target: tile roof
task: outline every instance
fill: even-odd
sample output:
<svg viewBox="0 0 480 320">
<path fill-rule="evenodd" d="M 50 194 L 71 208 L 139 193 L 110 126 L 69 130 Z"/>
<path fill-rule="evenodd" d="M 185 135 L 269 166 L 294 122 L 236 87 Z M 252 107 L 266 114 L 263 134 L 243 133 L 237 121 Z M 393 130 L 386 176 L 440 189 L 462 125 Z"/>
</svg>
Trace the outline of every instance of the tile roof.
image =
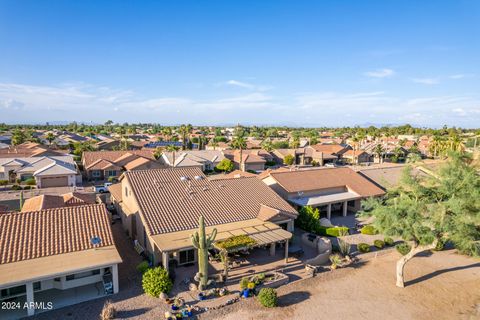
<svg viewBox="0 0 480 320">
<path fill-rule="evenodd" d="M 318 152 L 322 152 L 332 154 L 337 154 L 342 152 L 345 148 L 345 147 L 339 144 L 317 144 L 309 147 L 310 148 L 311 148 Z"/>
<path fill-rule="evenodd" d="M 235 170 L 227 174 L 218 174 L 210 176 L 209 175 L 209 179 L 213 180 L 224 179 L 238 178 L 253 177 L 257 177 L 257 175 L 249 172 L 245 172 L 240 170 Z"/>
<path fill-rule="evenodd" d="M 133 170 L 150 162 L 153 160 L 142 157 L 137 157 L 137 158 L 129 162 L 124 165 L 126 170 Z"/>
<path fill-rule="evenodd" d="M 351 169 L 346 167 L 344 168 L 326 168 L 285 172 L 271 172 L 270 176 L 274 178 L 287 192 L 298 192 L 313 191 L 331 188 L 342 187 L 347 187 L 356 193 L 364 197 L 383 195 L 384 191 L 368 180 Z"/>
<path fill-rule="evenodd" d="M 98 237 L 103 241 L 97 246 L 102 247 L 114 245 L 110 222 L 105 206 L 101 204 L 77 206 L 26 212 L 0 214 L 0 264 L 4 264 L 43 257 L 81 251 L 95 248 L 90 241 L 94 237 Z"/>
<path fill-rule="evenodd" d="M 64 200 L 62 196 L 56 195 L 40 195 L 25 200 L 22 208 L 22 212 L 26 212 L 42 210 L 47 209 L 63 207 L 64 205 Z"/>
<path fill-rule="evenodd" d="M 203 215 L 207 226 L 223 224 L 256 218 L 258 214 L 262 204 L 294 215 L 298 214 L 294 209 L 261 181 L 255 178 L 208 180 L 199 168 L 172 168 L 164 169 L 133 171 L 125 173 L 124 177 L 130 183 L 132 190 L 141 212 L 146 222 L 147 231 L 151 234 L 160 234 L 197 228 L 199 215 Z M 182 181 L 181 177 L 188 177 L 187 181 Z"/>
<path fill-rule="evenodd" d="M 83 153 L 82 160 L 86 169 L 93 163 L 100 159 L 106 160 L 113 163 L 123 155 L 128 153 L 140 156 L 146 158 L 154 160 L 153 151 L 151 150 L 130 150 L 126 151 L 88 151 Z"/>
</svg>

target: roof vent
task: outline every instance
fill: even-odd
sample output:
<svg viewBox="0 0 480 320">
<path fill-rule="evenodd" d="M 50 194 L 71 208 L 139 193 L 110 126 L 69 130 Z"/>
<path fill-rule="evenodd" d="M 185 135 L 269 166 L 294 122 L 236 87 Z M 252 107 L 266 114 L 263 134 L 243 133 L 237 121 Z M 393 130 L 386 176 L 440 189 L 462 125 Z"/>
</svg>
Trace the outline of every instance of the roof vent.
<svg viewBox="0 0 480 320">
<path fill-rule="evenodd" d="M 193 178 L 198 181 L 200 180 L 203 180 L 203 176 L 198 176 L 198 175 Z"/>
<path fill-rule="evenodd" d="M 189 178 L 185 176 L 181 176 L 180 179 L 180 180 L 184 182 L 189 180 Z"/>
</svg>

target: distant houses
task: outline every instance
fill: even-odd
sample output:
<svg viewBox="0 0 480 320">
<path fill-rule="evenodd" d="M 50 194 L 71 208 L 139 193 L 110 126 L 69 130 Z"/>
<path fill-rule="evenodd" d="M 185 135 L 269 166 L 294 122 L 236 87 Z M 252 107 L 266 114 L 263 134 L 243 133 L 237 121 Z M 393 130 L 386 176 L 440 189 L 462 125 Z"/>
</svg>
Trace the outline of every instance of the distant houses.
<svg viewBox="0 0 480 320">
<path fill-rule="evenodd" d="M 82 158 L 82 164 L 87 179 L 99 181 L 117 178 L 125 171 L 142 170 L 162 167 L 162 165 L 156 160 L 152 151 L 150 150 L 131 150 L 129 151 L 94 151 L 84 152 Z"/>
<path fill-rule="evenodd" d="M 1 158 L 0 154 L 0 180 L 6 180 L 13 184 L 18 181 L 26 181 L 30 179 L 35 179 L 35 184 L 38 188 L 76 186 L 80 184 L 82 180 L 72 156 L 43 156 L 23 158 Z"/>
</svg>

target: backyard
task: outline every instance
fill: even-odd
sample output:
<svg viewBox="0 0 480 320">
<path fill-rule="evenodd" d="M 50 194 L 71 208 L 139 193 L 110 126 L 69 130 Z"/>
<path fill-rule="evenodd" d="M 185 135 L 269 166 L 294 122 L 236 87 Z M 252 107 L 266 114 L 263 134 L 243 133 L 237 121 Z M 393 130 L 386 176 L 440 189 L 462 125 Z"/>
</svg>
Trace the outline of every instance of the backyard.
<svg viewBox="0 0 480 320">
<path fill-rule="evenodd" d="M 318 319 L 320 314 L 323 318 L 358 319 L 421 319 L 425 318 L 446 319 L 476 319 L 480 317 L 480 261 L 456 254 L 453 250 L 436 252 L 427 258 L 421 256 L 412 260 L 406 268 L 407 287 L 403 289 L 395 287 L 395 264 L 400 255 L 394 248 L 361 255 L 360 261 L 352 267 L 323 272 L 313 278 L 293 282 L 278 288 L 280 307 L 273 309 L 262 308 L 253 297 L 217 310 L 210 310 L 197 315 L 202 319 L 256 319 L 264 317 L 282 319 Z M 117 223 L 113 227 L 115 239 L 124 260 L 119 269 L 120 293 L 110 297 L 117 311 L 117 319 L 163 319 L 165 311 L 170 307 L 158 299 L 147 296 L 141 288 L 141 277 L 135 267 L 141 260 L 122 230 L 121 225 Z M 107 297 L 37 315 L 35 319 L 97 319 Z M 278 250 L 277 257 L 268 257 L 268 252 L 257 251 L 263 258 L 252 256 L 252 260 L 263 264 L 234 268 L 231 273 L 232 280 L 239 281 L 241 273 L 246 273 L 253 268 L 257 272 L 263 269 L 274 269 L 284 264 L 282 250 Z M 290 267 L 285 270 L 292 281 L 302 278 L 305 269 L 293 258 L 289 261 Z M 189 268 L 194 271 L 192 267 L 178 269 L 176 287 L 173 291 L 179 291 L 183 272 L 190 275 Z"/>
<path fill-rule="evenodd" d="M 338 269 L 332 272 L 321 273 L 315 278 L 292 283 L 278 289 L 280 307 L 273 309 L 262 308 L 254 299 L 248 299 L 222 309 L 200 315 L 201 319 L 332 319 L 480 319 L 480 260 L 458 255 L 453 250 L 436 252 L 427 258 L 425 255 L 413 259 L 406 268 L 406 287 L 402 289 L 395 286 L 395 263 L 399 255 L 394 249 L 377 254 L 371 253 L 364 256 L 365 260 L 355 268 Z"/>
</svg>

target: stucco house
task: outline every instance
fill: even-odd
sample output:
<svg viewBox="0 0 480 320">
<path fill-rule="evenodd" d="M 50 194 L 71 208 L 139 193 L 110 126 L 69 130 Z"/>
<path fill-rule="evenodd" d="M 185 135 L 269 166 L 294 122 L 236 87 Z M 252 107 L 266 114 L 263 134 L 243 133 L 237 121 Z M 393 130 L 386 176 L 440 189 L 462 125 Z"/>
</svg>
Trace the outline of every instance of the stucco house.
<svg viewBox="0 0 480 320">
<path fill-rule="evenodd" d="M 169 166 L 174 167 L 197 167 L 204 171 L 210 171 L 214 169 L 217 164 L 225 158 L 223 152 L 218 150 L 187 150 L 189 151 L 167 152 L 163 152 L 161 159 L 163 163 Z"/>
<path fill-rule="evenodd" d="M 27 212 L 13 212 L 0 214 L 0 302 L 18 303 L 19 307 L 8 310 L 2 308 L 0 315 L 2 319 L 18 319 L 55 308 L 59 308 L 116 293 L 119 289 L 118 280 L 118 265 L 122 260 L 115 246 L 110 224 L 111 222 L 104 204 L 96 204 Z"/>
<path fill-rule="evenodd" d="M 217 240 L 225 239 L 235 235 L 247 235 L 257 240 L 260 245 L 269 245 L 275 250 L 275 243 L 284 242 L 291 238 L 297 211 L 256 177 L 251 177 L 214 180 L 207 179 L 200 168 L 171 168 L 145 171 L 125 172 L 120 179 L 120 183 L 110 186 L 111 199 L 120 214 L 124 227 L 129 235 L 144 249 L 146 254 L 155 265 L 161 264 L 166 268 L 193 263 L 198 259 L 189 236 L 197 230 L 199 216 L 204 217 L 208 233 L 214 228 L 218 229 Z"/>
<path fill-rule="evenodd" d="M 82 182 L 72 156 L 43 156 L 41 157 L 15 158 L 0 158 L 0 180 L 8 180 L 13 183 L 18 179 L 23 181 L 31 178 L 35 178 L 37 187 L 40 188 L 53 187 L 74 186 Z"/>
<path fill-rule="evenodd" d="M 162 165 L 155 158 L 152 150 L 130 150 L 128 151 L 96 151 L 84 152 L 82 156 L 82 162 L 86 177 L 90 180 L 94 180 L 99 181 L 104 180 L 108 180 L 108 178 L 118 178 L 124 171 L 143 170 L 162 167 Z"/>
<path fill-rule="evenodd" d="M 319 168 L 306 170 L 288 171 L 273 171 L 261 177 L 262 181 L 278 193 L 283 198 L 293 205 L 299 207 L 307 206 L 318 207 L 321 213 L 325 214 L 328 219 L 335 213 L 345 216 L 350 212 L 357 212 L 361 207 L 361 200 L 370 197 L 376 197 L 385 194 L 383 190 L 363 176 L 349 168 L 346 167 L 342 168 Z"/>
<path fill-rule="evenodd" d="M 357 164 L 369 162 L 371 161 L 371 159 L 370 155 L 366 152 L 362 150 L 353 150 L 351 149 L 341 154 L 341 161 L 345 163 L 352 164 Z"/>
</svg>

